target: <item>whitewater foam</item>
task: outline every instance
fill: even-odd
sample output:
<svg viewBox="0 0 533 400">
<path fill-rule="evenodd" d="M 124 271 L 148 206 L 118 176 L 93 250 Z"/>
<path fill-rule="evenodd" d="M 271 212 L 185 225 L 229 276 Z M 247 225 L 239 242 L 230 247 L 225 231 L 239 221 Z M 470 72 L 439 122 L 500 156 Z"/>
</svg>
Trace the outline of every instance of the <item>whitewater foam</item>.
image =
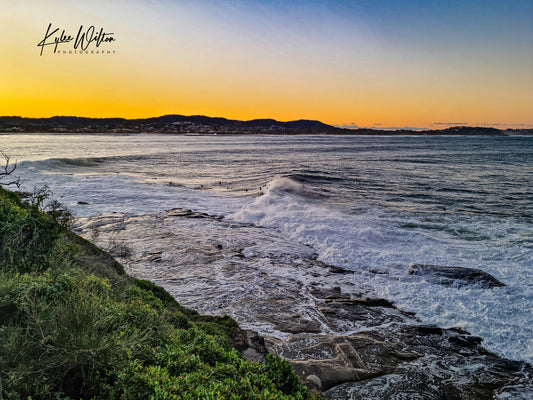
<svg viewBox="0 0 533 400">
<path fill-rule="evenodd" d="M 477 215 L 455 219 L 442 215 L 417 217 L 412 215 L 404 216 L 398 211 L 391 219 L 390 211 L 367 207 L 364 212 L 350 215 L 299 194 L 308 191 L 300 182 L 293 182 L 286 178 L 276 178 L 267 188 L 264 194 L 230 216 L 235 220 L 277 229 L 294 240 L 310 245 L 318 251 L 319 260 L 354 271 L 354 283 L 368 291 L 395 302 L 403 310 L 416 312 L 425 322 L 447 327 L 460 327 L 483 337 L 488 348 L 510 358 L 533 360 L 533 315 L 530 307 L 533 294 L 533 272 L 518 267 L 524 263 L 533 262 L 533 256 L 528 246 L 524 246 L 524 240 L 529 239 L 530 231 L 519 223 L 496 221 L 494 217 L 487 220 Z M 409 275 L 405 272 L 411 263 L 416 263 L 477 268 L 490 273 L 508 285 L 504 288 L 482 289 L 474 286 L 457 288 L 439 285 L 427 281 L 422 277 Z M 413 225 L 421 227 L 413 230 Z"/>
</svg>

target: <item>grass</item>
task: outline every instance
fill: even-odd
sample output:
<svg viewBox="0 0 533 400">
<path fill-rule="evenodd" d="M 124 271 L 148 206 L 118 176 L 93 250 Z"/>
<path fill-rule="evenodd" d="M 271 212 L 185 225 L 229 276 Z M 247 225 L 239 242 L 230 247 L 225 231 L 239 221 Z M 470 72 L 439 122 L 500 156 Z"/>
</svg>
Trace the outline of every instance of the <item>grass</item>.
<svg viewBox="0 0 533 400">
<path fill-rule="evenodd" d="M 68 231 L 63 214 L 56 209 L 48 213 L 42 211 L 43 198 L 24 202 L 17 195 L 0 187 L 0 338 L 0 399 L 216 399 L 306 399 L 314 397 L 301 383 L 287 362 L 269 354 L 263 364 L 245 361 L 236 349 L 245 346 L 246 337 L 235 321 L 228 317 L 203 316 L 178 304 L 166 291 L 150 282 L 129 277 L 113 258 L 90 243 Z"/>
</svg>

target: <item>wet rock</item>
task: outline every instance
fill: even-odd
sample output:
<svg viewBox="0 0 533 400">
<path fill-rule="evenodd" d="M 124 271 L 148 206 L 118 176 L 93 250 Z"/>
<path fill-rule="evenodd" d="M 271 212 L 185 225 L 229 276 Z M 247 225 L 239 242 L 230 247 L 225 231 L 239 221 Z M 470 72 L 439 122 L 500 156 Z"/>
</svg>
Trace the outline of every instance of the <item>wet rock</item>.
<svg viewBox="0 0 533 400">
<path fill-rule="evenodd" d="M 394 308 L 394 307 L 393 303 L 385 299 L 379 298 L 355 298 L 350 300 L 352 301 L 350 302 L 358 303 L 363 305 L 367 307 L 377 307 Z"/>
<path fill-rule="evenodd" d="M 154 262 L 158 263 L 162 261 L 162 252 L 160 251 L 156 252 L 150 252 L 146 255 L 140 258 L 140 260 L 150 262 Z"/>
<path fill-rule="evenodd" d="M 294 316 L 290 316 L 288 320 L 283 320 L 276 323 L 275 328 L 280 331 L 294 334 L 303 333 L 321 333 L 321 325 L 319 322 L 307 319 L 301 319 L 298 314 Z"/>
<path fill-rule="evenodd" d="M 318 288 L 310 290 L 310 294 L 318 299 L 350 299 L 350 294 L 346 293 L 342 294 L 340 286 L 338 286 L 331 288 Z"/>
<path fill-rule="evenodd" d="M 198 218 L 220 219 L 224 218 L 222 216 L 210 215 L 206 213 L 193 211 L 189 209 L 174 208 L 170 210 L 166 211 L 167 216 L 171 217 L 175 217 Z"/>
<path fill-rule="evenodd" d="M 444 332 L 444 329 L 436 326 L 430 325 L 420 325 L 415 328 L 418 335 L 424 336 L 431 335 L 437 335 L 442 336 Z"/>
<path fill-rule="evenodd" d="M 468 335 L 468 336 L 464 335 L 466 336 L 452 336 L 448 338 L 449 342 L 456 345 L 466 347 L 470 347 L 479 345 L 482 341 L 482 338 L 477 336 Z"/>
<path fill-rule="evenodd" d="M 503 359 L 486 351 L 475 342 L 475 346 L 461 352 L 462 340 L 468 341 L 469 336 L 462 336 L 455 330 L 426 330 L 423 336 L 416 325 L 396 325 L 347 335 L 294 335 L 285 340 L 266 338 L 266 346 L 270 351 L 288 360 L 305 382 L 310 375 L 316 376 L 328 399 L 450 399 L 479 400 L 491 398 L 498 393 L 503 400 L 505 393 L 528 393 L 531 389 L 532 368 L 526 364 Z"/>
<path fill-rule="evenodd" d="M 252 331 L 248 330 L 246 332 L 249 345 L 259 352 L 263 354 L 267 354 L 267 350 L 265 346 L 265 342 L 264 338 L 255 331 Z"/>
<path fill-rule="evenodd" d="M 341 351 L 334 337 L 319 335 L 315 336 L 301 335 L 293 335 L 284 341 L 276 338 L 266 338 L 265 341 L 268 350 L 281 357 L 289 361 L 299 376 L 304 379 L 311 375 L 315 375 L 320 381 L 321 389 L 328 389 L 341 383 L 353 381 L 357 379 L 357 373 L 342 350 Z"/>
<path fill-rule="evenodd" d="M 395 308 L 391 308 L 386 300 L 380 301 L 371 301 L 367 303 L 367 299 L 361 298 L 331 298 L 327 297 L 323 302 L 317 302 L 318 309 L 324 317 L 329 327 L 338 332 L 348 332 L 363 329 L 370 326 L 378 326 L 392 323 L 405 322 L 408 317 L 399 310 Z"/>
<path fill-rule="evenodd" d="M 516 384 L 505 386 L 497 390 L 494 395 L 494 400 L 529 400 L 533 399 L 533 385 L 529 384 Z"/>
<path fill-rule="evenodd" d="M 389 271 L 383 269 L 373 268 L 368 268 L 364 271 L 374 274 L 379 275 L 388 275 L 389 273 Z"/>
<path fill-rule="evenodd" d="M 246 331 L 247 339 L 247 344 L 248 346 L 241 350 L 241 354 L 246 360 L 251 361 L 264 362 L 265 357 L 268 352 L 265 346 L 264 338 L 254 331 Z"/>
<path fill-rule="evenodd" d="M 350 271 L 343 268 L 331 265 L 329 265 L 329 270 L 331 273 L 340 274 L 350 274 L 354 272 L 352 271 Z"/>
<path fill-rule="evenodd" d="M 532 390 L 531 380 L 533 368 L 529 365 L 504 359 L 487 351 L 480 346 L 481 338 L 470 335 L 464 330 L 454 328 L 448 329 L 425 325 L 412 325 L 406 321 L 402 323 L 394 323 L 351 334 L 308 335 L 304 334 L 293 335 L 284 340 L 266 337 L 265 342 L 269 351 L 288 360 L 305 383 L 312 374 L 317 377 L 328 399 L 450 399 L 479 400 L 491 398 L 498 392 L 500 397 L 518 390 L 522 394 Z M 347 320 L 355 317 L 348 313 L 342 317 Z M 385 312 L 394 310 L 384 307 Z"/>
<path fill-rule="evenodd" d="M 507 386 L 508 381 L 512 381 L 512 373 L 500 374 L 492 370 L 487 363 L 492 362 L 498 364 L 498 360 L 487 360 L 477 356 L 471 358 L 459 357 L 453 354 L 426 355 L 410 363 L 399 364 L 392 373 L 386 374 L 372 379 L 342 384 L 326 392 L 326 398 L 363 400 L 374 399 L 434 399 L 481 400 L 497 398 L 507 398 L 502 396 L 512 394 L 509 399 L 529 398 L 513 395 L 531 393 L 531 384 L 527 382 L 528 376 L 522 376 L 521 383 L 513 386 Z M 515 369 L 514 373 L 520 375 L 519 371 Z"/>
<path fill-rule="evenodd" d="M 186 209 L 175 208 L 167 211 L 167 215 L 171 217 L 188 217 L 192 215 L 194 215 L 194 213 L 192 210 Z"/>
<path fill-rule="evenodd" d="M 448 286 L 455 286 L 459 287 L 467 285 L 475 285 L 484 288 L 493 288 L 505 286 L 504 284 L 486 272 L 473 268 L 446 266 L 441 266 L 421 264 L 413 264 L 408 268 L 407 273 L 411 275 L 420 275 L 426 277 L 432 282 Z"/>
<path fill-rule="evenodd" d="M 422 324 L 412 314 L 398 309 L 388 300 L 373 297 L 351 282 L 351 275 L 341 271 L 332 271 L 331 266 L 317 260 L 313 250 L 305 246 L 288 242 L 282 235 L 247 224 L 238 224 L 189 210 L 175 209 L 171 211 L 150 215 L 107 214 L 79 221 L 78 231 L 89 238 L 95 228 L 99 234 L 94 236 L 97 244 L 105 246 L 112 239 L 128 245 L 136 256 L 120 259 L 130 275 L 153 281 L 162 286 L 183 305 L 205 314 L 231 316 L 245 329 L 257 331 L 247 333 L 247 343 L 239 349 L 245 358 L 261 362 L 268 351 L 287 359 L 306 385 L 324 391 L 328 399 L 522 399 L 531 398 L 533 370 L 530 365 L 506 360 L 487 351 L 481 345 L 481 339 L 459 328 L 446 329 Z M 455 268 L 413 265 L 410 272 L 453 285 L 498 285 L 481 271 Z"/>
<path fill-rule="evenodd" d="M 238 257 L 244 259 L 245 257 L 245 255 L 243 253 L 243 249 L 239 248 L 238 249 L 234 249 L 233 252 L 235 257 Z"/>
</svg>

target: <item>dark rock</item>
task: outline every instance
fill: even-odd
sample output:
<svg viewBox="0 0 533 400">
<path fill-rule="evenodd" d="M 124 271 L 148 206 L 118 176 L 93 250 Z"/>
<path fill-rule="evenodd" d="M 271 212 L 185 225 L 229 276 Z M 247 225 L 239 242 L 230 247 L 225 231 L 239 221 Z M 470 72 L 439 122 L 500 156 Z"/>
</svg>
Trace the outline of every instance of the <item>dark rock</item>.
<svg viewBox="0 0 533 400">
<path fill-rule="evenodd" d="M 193 214 L 192 210 L 177 208 L 173 208 L 175 209 L 168 210 L 167 213 L 168 216 L 177 217 L 185 217 L 189 216 Z"/>
<path fill-rule="evenodd" d="M 532 389 L 530 380 L 533 370 L 528 364 L 506 360 L 480 347 L 481 339 L 459 328 L 445 329 L 436 326 L 399 323 L 388 324 L 383 318 L 387 327 L 375 327 L 370 330 L 345 335 L 333 334 L 310 335 L 297 333 L 284 340 L 267 337 L 265 343 L 268 350 L 288 360 L 304 382 L 312 388 L 318 387 L 325 392 L 326 398 L 337 399 L 444 399 L 481 400 L 491 398 L 497 393 L 531 393 Z M 332 319 L 336 324 L 339 318 L 359 320 L 357 313 L 343 313 L 336 309 L 326 309 L 325 317 L 331 327 Z M 350 310 L 356 302 L 339 301 L 335 303 L 339 308 L 343 304 Z M 394 309 L 384 308 L 383 312 L 392 313 Z M 366 307 L 370 314 L 377 307 Z M 366 324 L 371 325 L 374 321 L 368 320 Z"/>
<path fill-rule="evenodd" d="M 332 288 L 320 288 L 311 290 L 310 293 L 313 296 L 319 299 L 347 299 L 351 298 L 349 294 L 342 294 L 340 286 L 336 286 Z"/>
<path fill-rule="evenodd" d="M 265 341 L 263 337 L 258 334 L 258 333 L 259 332 L 247 330 L 249 331 L 246 331 L 247 336 L 249 345 L 261 353 L 265 354 L 269 353 L 265 346 Z"/>
<path fill-rule="evenodd" d="M 495 399 L 501 399 L 524 400 L 529 400 L 533 399 L 533 385 L 525 383 L 520 384 L 515 384 L 507 385 L 499 389 L 495 393 Z"/>
<path fill-rule="evenodd" d="M 77 204 L 80 205 L 89 205 L 89 203 L 84 201 L 78 201 Z"/>
<path fill-rule="evenodd" d="M 465 336 L 452 336 L 448 338 L 449 342 L 456 345 L 464 347 L 469 347 L 476 346 L 482 342 L 482 338 L 477 336 L 463 335 Z"/>
<path fill-rule="evenodd" d="M 266 343 L 268 349 L 286 359 L 291 363 L 304 382 L 311 376 L 314 383 L 319 383 L 327 399 L 446 399 L 479 400 L 492 398 L 496 391 L 503 393 L 530 393 L 532 389 L 530 379 L 533 370 L 526 364 L 503 359 L 477 346 L 471 347 L 463 353 L 456 351 L 456 345 L 449 342 L 460 341 L 460 346 L 479 344 L 479 338 L 468 336 L 461 336 L 453 329 L 437 329 L 428 326 L 397 325 L 386 328 L 379 328 L 345 336 L 335 335 L 294 335 L 286 340 L 267 338 Z"/>
<path fill-rule="evenodd" d="M 150 256 L 145 258 L 146 261 L 153 262 L 161 262 L 162 260 L 162 256 L 158 255 L 152 255 Z"/>
<path fill-rule="evenodd" d="M 318 303 L 318 309 L 326 320 L 327 324 L 337 332 L 348 332 L 372 326 L 378 326 L 389 323 L 399 322 L 403 322 L 403 318 L 399 312 L 387 312 L 385 308 L 379 307 L 368 307 L 362 302 L 350 299 L 326 299 L 324 303 Z"/>
<path fill-rule="evenodd" d="M 491 275 L 483 271 L 473 268 L 446 266 L 441 266 L 421 264 L 413 264 L 408 268 L 407 273 L 411 275 L 421 275 L 429 278 L 431 282 L 449 286 L 455 286 L 459 287 L 467 285 L 476 285 L 485 288 L 492 288 L 506 286 Z"/>
<path fill-rule="evenodd" d="M 306 376 L 304 381 L 307 387 L 313 391 L 318 392 L 322 390 L 322 384 L 321 379 L 317 376 L 313 374 L 312 374 L 308 376 Z"/>
<path fill-rule="evenodd" d="M 176 217 L 197 218 L 212 218 L 216 219 L 218 217 L 216 216 L 210 216 L 209 214 L 201 212 L 196 212 L 188 209 L 174 208 L 174 209 L 169 210 L 165 213 L 171 217 Z"/>
<path fill-rule="evenodd" d="M 265 357 L 268 352 L 265 346 L 265 342 L 263 337 L 258 334 L 256 331 L 246 331 L 247 341 L 247 347 L 240 349 L 240 352 L 243 357 L 249 361 L 253 361 L 264 362 Z"/>
<path fill-rule="evenodd" d="M 351 298 L 349 294 L 344 294 L 338 293 L 340 294 L 333 294 L 327 295 L 324 299 L 324 300 L 329 301 L 343 301 L 350 300 Z"/>
<path fill-rule="evenodd" d="M 430 325 L 420 325 L 415 327 L 418 335 L 426 336 L 429 335 L 437 335 L 442 336 L 444 332 L 444 329 L 436 326 Z"/>
<path fill-rule="evenodd" d="M 209 217 L 209 214 L 200 212 L 195 212 L 187 216 L 190 218 L 205 218 Z"/>
<path fill-rule="evenodd" d="M 448 331 L 452 332 L 456 332 L 456 333 L 464 335 L 468 335 L 469 333 L 469 332 L 461 328 L 457 327 L 453 327 L 448 329 Z"/>
<path fill-rule="evenodd" d="M 243 259 L 245 258 L 245 254 L 244 256 L 243 251 L 245 249 L 239 248 L 238 249 L 234 249 L 233 252 L 234 256 Z"/>
<path fill-rule="evenodd" d="M 343 268 L 331 265 L 328 265 L 329 270 L 331 273 L 340 274 L 350 274 L 354 272 L 352 271 L 350 271 Z"/>
<path fill-rule="evenodd" d="M 388 275 L 389 273 L 389 271 L 381 269 L 374 268 L 370 268 L 365 270 L 367 272 L 378 275 Z"/>
<path fill-rule="evenodd" d="M 364 305 L 368 307 L 377 307 L 394 308 L 394 307 L 393 303 L 385 299 L 379 298 L 356 298 L 351 301 L 357 302 Z"/>
</svg>

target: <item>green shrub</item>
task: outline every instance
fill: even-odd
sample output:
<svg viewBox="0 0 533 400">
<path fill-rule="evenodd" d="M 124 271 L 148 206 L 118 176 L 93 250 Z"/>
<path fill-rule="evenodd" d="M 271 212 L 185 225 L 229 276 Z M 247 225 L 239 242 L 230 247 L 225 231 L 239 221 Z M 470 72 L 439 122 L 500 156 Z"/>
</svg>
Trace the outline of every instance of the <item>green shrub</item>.
<svg viewBox="0 0 533 400">
<path fill-rule="evenodd" d="M 288 363 L 272 356 L 267 357 L 264 365 L 243 360 L 234 347 L 244 344 L 246 337 L 235 321 L 229 317 L 202 316 L 181 306 L 163 289 L 150 282 L 128 277 L 111 257 L 65 229 L 58 213 L 46 214 L 39 210 L 43 198 L 24 204 L 17 196 L 0 188 L 0 392 L 5 399 L 61 400 L 83 399 L 307 399 L 309 395 Z"/>
<path fill-rule="evenodd" d="M 70 217 L 69 213 L 58 208 L 51 209 L 49 214 L 40 210 L 49 193 L 44 190 L 31 197 L 29 201 L 23 202 L 18 196 L 0 187 L 0 268 L 5 269 L 12 269 L 22 273 L 26 272 L 41 271 L 50 267 L 56 260 L 56 255 L 63 250 L 57 248 L 58 241 L 65 232 Z"/>
<path fill-rule="evenodd" d="M 3 380 L 4 386 L 16 388 L 23 395 L 31 395 L 46 398 L 57 392 L 78 396 L 84 393 L 95 393 L 102 378 L 106 377 L 106 371 L 126 363 L 130 357 L 153 358 L 154 347 L 158 338 L 153 333 L 161 322 L 148 306 L 134 309 L 131 305 L 114 302 L 109 284 L 94 276 L 74 276 L 46 273 L 42 275 L 16 275 L 13 279 L 3 281 L 1 302 L 3 307 L 12 307 L 11 318 L 0 327 L 2 337 L 9 338 L 0 344 L 0 352 L 2 359 L 2 371 L 10 371 L 8 378 Z"/>
</svg>

